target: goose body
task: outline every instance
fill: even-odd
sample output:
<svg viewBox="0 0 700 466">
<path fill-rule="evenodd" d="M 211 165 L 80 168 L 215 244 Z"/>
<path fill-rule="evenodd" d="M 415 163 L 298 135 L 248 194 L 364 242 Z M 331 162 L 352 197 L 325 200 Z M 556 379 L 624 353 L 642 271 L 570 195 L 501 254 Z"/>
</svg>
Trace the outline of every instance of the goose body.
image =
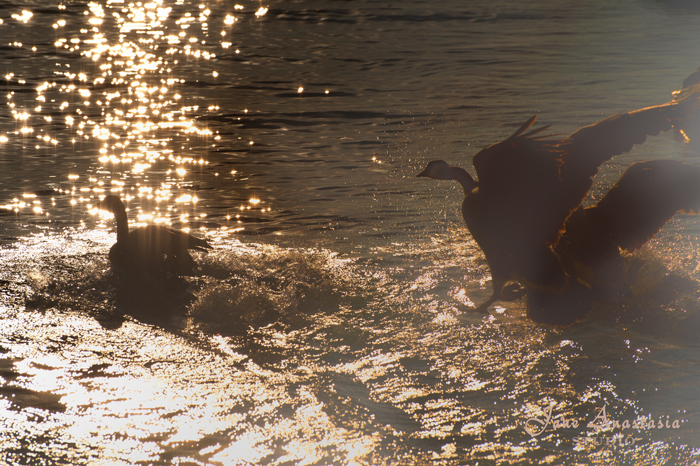
<svg viewBox="0 0 700 466">
<path fill-rule="evenodd" d="M 589 284 L 575 272 L 583 263 L 597 265 L 619 255 L 619 248 L 641 245 L 657 232 L 678 210 L 690 210 L 700 202 L 700 168 L 671 161 L 658 161 L 633 164 L 606 196 L 593 208 L 583 209 L 580 205 L 591 186 L 599 165 L 645 141 L 647 136 L 670 130 L 693 115 L 698 105 L 697 93 L 680 100 L 610 117 L 585 127 L 562 139 L 540 135 L 547 127 L 530 130 L 537 117 L 530 118 L 512 136 L 477 153 L 472 160 L 479 181 L 473 179 L 464 169 L 452 166 L 441 160 L 433 161 L 417 176 L 443 180 L 457 180 L 466 192 L 461 210 L 467 227 L 483 251 L 491 270 L 493 295 L 476 309 L 483 313 L 499 298 L 506 282 L 517 281 L 528 290 L 528 315 L 535 321 L 567 325 L 583 318 L 589 309 Z M 560 312 L 560 306 L 550 306 L 535 297 L 552 297 L 566 295 L 574 299 L 567 312 Z M 566 247 L 556 247 L 567 230 Z"/>
<path fill-rule="evenodd" d="M 109 254 L 110 262 L 124 269 L 136 271 L 147 271 L 157 276 L 190 275 L 194 272 L 195 264 L 188 250 L 198 250 L 203 251 L 211 248 L 207 241 L 195 237 L 184 232 L 178 231 L 159 225 L 150 225 L 129 230 L 125 206 L 117 196 L 109 195 L 97 205 L 98 209 L 113 213 L 117 224 L 117 241 L 111 248 Z"/>
</svg>

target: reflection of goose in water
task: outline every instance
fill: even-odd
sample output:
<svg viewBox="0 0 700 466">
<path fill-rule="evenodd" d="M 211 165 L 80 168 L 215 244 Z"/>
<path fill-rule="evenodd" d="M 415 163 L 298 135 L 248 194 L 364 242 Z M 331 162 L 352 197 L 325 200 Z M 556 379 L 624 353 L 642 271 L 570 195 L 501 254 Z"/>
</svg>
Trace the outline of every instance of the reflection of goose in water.
<svg viewBox="0 0 700 466">
<path fill-rule="evenodd" d="M 129 231 L 127 215 L 124 205 L 118 196 L 108 195 L 95 207 L 101 210 L 113 213 L 117 224 L 117 241 L 110 250 L 109 255 L 111 262 L 125 269 L 151 272 L 156 276 L 191 275 L 194 269 L 194 262 L 188 251 L 189 249 L 202 251 L 211 248 L 207 241 L 195 237 L 183 232 L 177 231 L 158 225 L 149 225 Z"/>
<path fill-rule="evenodd" d="M 518 281 L 528 289 L 528 316 L 535 321 L 566 325 L 584 317 L 590 307 L 589 288 L 594 280 L 596 266 L 619 256 L 619 248 L 634 249 L 648 240 L 679 210 L 696 211 L 700 200 L 700 168 L 669 161 L 634 163 L 597 206 L 585 210 L 580 207 L 599 165 L 616 155 L 629 151 L 633 145 L 644 142 L 647 136 L 666 131 L 689 116 L 698 104 L 697 94 L 680 101 L 616 115 L 580 129 L 562 140 L 540 135 L 547 127 L 527 131 L 535 121 L 535 116 L 523 124 L 512 136 L 477 153 L 472 160 L 479 178 L 476 182 L 463 168 L 453 167 L 440 160 L 431 162 L 418 176 L 460 182 L 465 192 L 462 210 L 467 227 L 484 252 L 492 273 L 493 295 L 476 309 L 482 312 L 499 299 L 507 281 Z M 558 245 L 561 234 L 569 229 L 569 235 Z"/>
</svg>

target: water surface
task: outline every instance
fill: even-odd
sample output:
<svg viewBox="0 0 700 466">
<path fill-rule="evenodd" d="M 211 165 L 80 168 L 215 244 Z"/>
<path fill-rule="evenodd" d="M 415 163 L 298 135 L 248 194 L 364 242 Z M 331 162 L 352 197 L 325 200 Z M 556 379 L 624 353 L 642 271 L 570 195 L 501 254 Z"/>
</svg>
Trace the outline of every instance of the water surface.
<svg viewBox="0 0 700 466">
<path fill-rule="evenodd" d="M 7 102 L 0 113 L 0 412 L 0 461 L 12 464 L 694 464 L 698 461 L 700 355 L 697 344 L 700 266 L 697 219 L 679 214 L 636 257 L 643 265 L 637 296 L 599 304 L 586 322 L 564 330 L 528 322 L 523 300 L 497 304 L 486 317 L 468 311 L 491 294 L 490 274 L 484 256 L 462 223 L 460 186 L 414 178 L 429 160 L 443 159 L 471 170 L 471 155 L 506 136 L 532 115 L 561 135 L 617 112 L 663 103 L 700 62 L 698 10 L 681 2 L 642 0 L 592 1 L 357 2 L 297 0 L 274 3 L 167 0 L 145 3 L 104 1 L 0 3 L 0 65 Z M 109 192 L 126 199 L 132 224 L 164 223 L 210 240 L 215 250 L 198 258 L 199 276 L 161 282 L 147 276 L 131 276 L 111 267 L 106 254 L 115 237 L 112 221 L 94 214 L 94 204 Z M 664 133 L 602 167 L 587 203 L 599 199 L 632 161 L 668 157 L 696 163 L 692 149 Z M 528 419 L 544 419 L 550 406 L 552 418 L 545 431 L 534 437 L 523 428 Z M 588 426 L 603 410 L 621 426 L 598 431 Z"/>
</svg>

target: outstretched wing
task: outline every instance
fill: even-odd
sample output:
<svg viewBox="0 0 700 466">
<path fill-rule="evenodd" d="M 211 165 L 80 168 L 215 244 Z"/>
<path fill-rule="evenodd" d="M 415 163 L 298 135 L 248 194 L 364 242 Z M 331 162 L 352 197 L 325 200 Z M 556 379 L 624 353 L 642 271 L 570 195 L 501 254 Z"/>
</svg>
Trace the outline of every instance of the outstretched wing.
<svg viewBox="0 0 700 466">
<path fill-rule="evenodd" d="M 203 250 L 212 248 L 205 240 L 197 238 L 184 232 L 170 229 L 161 225 L 148 225 L 143 227 L 132 230 L 127 238 L 129 245 L 129 249 L 142 257 L 149 257 L 155 260 L 164 256 L 179 255 L 186 253 L 188 249 Z"/>
<path fill-rule="evenodd" d="M 193 236 L 187 233 L 178 230 L 166 229 L 170 237 L 169 241 L 173 244 L 175 249 L 184 250 L 182 251 L 189 249 L 202 251 L 208 249 L 212 249 L 212 248 L 207 241 Z"/>
<path fill-rule="evenodd" d="M 510 191 L 526 189 L 536 184 L 538 179 L 557 178 L 557 167 L 559 155 L 557 147 L 559 141 L 540 134 L 547 126 L 526 132 L 535 123 L 536 115 L 524 122 L 513 135 L 500 142 L 489 146 L 482 150 L 473 157 L 473 164 L 478 176 L 478 181 L 481 189 L 495 190 L 504 188 Z"/>
<path fill-rule="evenodd" d="M 700 142 L 700 116 L 696 110 L 692 111 L 690 116 L 678 124 L 673 126 L 676 132 L 676 139 L 691 143 L 697 147 Z M 690 97 L 694 94 L 700 93 L 700 68 L 683 81 L 683 88 L 672 93 L 674 97 L 674 101 L 682 101 Z M 694 110 L 700 105 L 696 100 Z"/>
<path fill-rule="evenodd" d="M 561 177 L 567 202 L 572 210 L 578 206 L 592 185 L 592 178 L 597 172 L 599 166 L 616 155 L 628 152 L 634 145 L 643 143 L 648 136 L 658 134 L 663 131 L 667 131 L 691 117 L 695 113 L 699 94 L 691 94 L 681 100 L 612 116 L 578 130 L 563 140 L 560 146 L 562 151 L 561 164 Z"/>
<path fill-rule="evenodd" d="M 492 211 L 494 216 L 498 216 L 517 229 L 517 233 L 512 235 L 514 240 L 540 245 L 554 241 L 568 213 L 568 208 L 560 203 L 558 193 L 562 189 L 559 174 L 559 140 L 540 134 L 549 127 L 547 126 L 528 131 L 537 118 L 534 116 L 528 120 L 509 138 L 485 148 L 474 156 L 473 163 L 478 176 L 479 194 L 485 207 Z"/>
<path fill-rule="evenodd" d="M 608 242 L 610 246 L 616 246 L 631 252 L 640 247 L 653 236 L 679 211 L 689 213 L 700 214 L 700 166 L 690 165 L 672 160 L 658 160 L 633 163 L 597 205 L 586 209 L 587 216 L 595 226 L 597 241 Z"/>
<path fill-rule="evenodd" d="M 479 189 L 490 201 L 494 207 L 503 210 L 503 215 L 509 216 L 520 225 L 519 232 L 530 241 L 544 241 L 551 244 L 556 242 L 568 216 L 578 207 L 592 185 L 592 179 L 601 164 L 615 156 L 629 151 L 634 145 L 643 143 L 648 135 L 656 135 L 689 118 L 697 110 L 699 93 L 691 93 L 680 100 L 661 105 L 615 115 L 580 129 L 564 139 L 557 139 L 540 134 L 546 127 L 528 131 L 536 120 L 534 116 L 527 121 L 510 137 L 481 151 L 474 156 L 473 163 L 479 179 Z"/>
</svg>

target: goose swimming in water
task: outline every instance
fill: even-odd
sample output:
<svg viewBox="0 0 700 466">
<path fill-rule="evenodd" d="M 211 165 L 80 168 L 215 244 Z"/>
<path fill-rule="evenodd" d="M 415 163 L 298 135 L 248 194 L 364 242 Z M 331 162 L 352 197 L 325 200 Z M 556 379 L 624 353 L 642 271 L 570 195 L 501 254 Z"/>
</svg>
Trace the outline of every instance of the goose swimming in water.
<svg viewBox="0 0 700 466">
<path fill-rule="evenodd" d="M 658 161 L 633 164 L 597 206 L 583 210 L 580 205 L 591 186 L 599 165 L 645 141 L 647 136 L 669 130 L 692 115 L 698 106 L 698 95 L 694 94 L 679 101 L 615 115 L 583 128 L 562 139 L 540 135 L 549 126 L 529 130 L 537 117 L 530 118 L 509 138 L 485 148 L 474 156 L 473 161 L 478 177 L 477 182 L 463 168 L 451 166 L 442 160 L 432 161 L 416 176 L 444 180 L 457 180 L 464 189 L 465 197 L 462 206 L 464 220 L 473 237 L 482 249 L 491 270 L 493 295 L 476 309 L 485 313 L 490 305 L 497 301 L 508 282 L 517 281 L 528 290 L 528 315 L 533 321 L 567 325 L 583 318 L 590 308 L 590 285 L 582 275 L 619 253 L 619 248 L 634 249 L 648 240 L 679 210 L 696 211 L 700 202 L 700 168 L 671 161 Z M 555 302 L 561 295 L 569 299 L 566 312 Z M 565 242 L 556 250 L 561 234 L 570 231 Z"/>
<path fill-rule="evenodd" d="M 95 207 L 113 214 L 117 225 L 117 242 L 110 248 L 109 257 L 111 262 L 125 269 L 150 272 L 157 276 L 166 277 L 174 275 L 192 275 L 195 263 L 187 250 L 198 250 L 203 251 L 211 248 L 207 241 L 192 236 L 184 232 L 178 231 L 159 225 L 149 225 L 129 231 L 128 220 L 125 207 L 120 198 L 114 195 L 108 195 Z"/>
</svg>

